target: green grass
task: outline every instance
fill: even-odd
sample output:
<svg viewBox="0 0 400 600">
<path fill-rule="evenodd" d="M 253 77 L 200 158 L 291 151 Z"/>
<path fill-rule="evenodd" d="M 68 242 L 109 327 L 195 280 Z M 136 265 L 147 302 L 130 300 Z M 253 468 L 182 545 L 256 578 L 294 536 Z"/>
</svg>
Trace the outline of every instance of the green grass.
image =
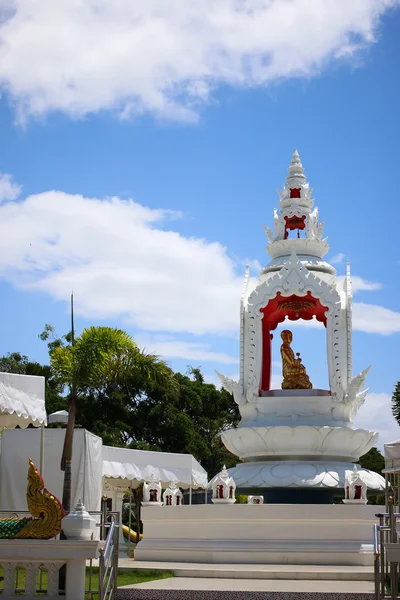
<svg viewBox="0 0 400 600">
<path fill-rule="evenodd" d="M 128 570 L 118 570 L 118 586 L 131 585 L 131 584 L 142 583 L 148 581 L 163 579 L 173 577 L 173 573 L 169 571 L 150 571 Z"/>
<path fill-rule="evenodd" d="M 157 571 L 146 570 L 146 571 L 118 569 L 118 586 L 130 585 L 159 579 L 163 579 L 173 577 L 173 573 L 168 571 Z M 99 585 L 99 567 L 93 567 L 92 572 L 91 583 L 89 569 L 86 569 L 86 590 L 91 590 L 92 594 L 86 594 L 86 600 L 97 600 L 97 593 Z M 43 570 L 41 579 L 39 573 L 36 578 L 37 584 L 37 589 L 47 590 L 47 572 Z M 25 571 L 19 568 L 18 577 L 18 589 L 24 590 L 25 586 Z M 3 589 L 4 573 L 2 566 L 0 566 L 0 593 Z M 38 595 L 40 597 L 40 591 Z"/>
<path fill-rule="evenodd" d="M 136 570 L 118 569 L 118 586 L 130 585 L 159 579 L 163 579 L 173 577 L 173 573 L 168 571 L 144 570 L 142 571 Z M 98 587 L 98 578 L 99 570 L 97 567 L 93 567 L 92 572 L 92 585 L 91 587 L 92 591 L 97 591 Z M 89 569 L 87 569 L 86 576 L 86 589 L 89 590 Z"/>
</svg>

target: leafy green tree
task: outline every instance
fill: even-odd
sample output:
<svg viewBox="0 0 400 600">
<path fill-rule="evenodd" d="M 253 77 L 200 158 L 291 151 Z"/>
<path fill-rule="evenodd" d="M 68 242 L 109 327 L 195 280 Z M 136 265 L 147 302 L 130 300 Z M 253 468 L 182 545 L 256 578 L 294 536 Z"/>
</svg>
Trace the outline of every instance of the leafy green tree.
<svg viewBox="0 0 400 600">
<path fill-rule="evenodd" d="M 107 327 L 91 327 L 84 330 L 80 336 L 76 338 L 73 345 L 65 345 L 57 343 L 54 347 L 50 348 L 50 355 L 51 365 L 60 382 L 69 388 L 68 403 L 69 416 L 67 425 L 61 464 L 61 468 L 64 472 L 63 503 L 64 508 L 68 513 L 71 508 L 71 470 L 73 435 L 78 406 L 80 402 L 84 403 L 90 393 L 94 400 L 104 396 L 110 388 L 129 385 L 129 381 L 136 377 L 141 380 L 156 381 L 160 386 L 171 387 L 172 381 L 171 371 L 158 357 L 142 352 L 132 338 L 124 331 Z"/>
<path fill-rule="evenodd" d="M 375 446 L 369 450 L 369 452 L 362 456 L 357 462 L 362 467 L 370 470 L 382 475 L 382 471 L 385 466 L 385 462 L 384 457 L 379 450 Z M 385 494 L 377 494 L 373 495 L 370 490 L 368 494 L 368 500 L 369 504 L 376 505 L 381 505 L 385 503 Z"/>
<path fill-rule="evenodd" d="M 130 447 L 139 448 L 146 444 L 149 449 L 172 452 L 192 454 L 208 472 L 210 477 L 221 470 L 224 463 L 228 467 L 237 463 L 238 459 L 225 449 L 220 439 L 221 432 L 237 425 L 239 418 L 239 411 L 230 394 L 224 390 L 219 390 L 212 384 L 205 383 L 203 376 L 198 368 L 190 368 L 186 376 L 176 372 L 174 377 L 178 385 L 179 394 L 171 394 L 156 385 L 148 388 L 145 396 L 141 397 L 135 407 L 135 419 L 132 430 Z"/>
<path fill-rule="evenodd" d="M 369 450 L 369 452 L 364 455 L 357 461 L 360 466 L 375 472 L 381 475 L 383 470 L 385 466 L 385 462 L 384 457 L 379 450 L 375 446 Z"/>
</svg>

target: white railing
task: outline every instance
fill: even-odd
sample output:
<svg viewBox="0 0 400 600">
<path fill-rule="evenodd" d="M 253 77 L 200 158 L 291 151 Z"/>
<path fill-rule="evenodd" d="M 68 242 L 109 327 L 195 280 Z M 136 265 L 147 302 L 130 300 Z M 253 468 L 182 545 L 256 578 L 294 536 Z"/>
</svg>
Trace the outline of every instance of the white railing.
<svg viewBox="0 0 400 600">
<path fill-rule="evenodd" d="M 99 600 L 111 600 L 115 595 L 118 583 L 117 584 L 118 570 L 118 527 L 114 518 L 109 528 L 106 542 L 104 548 L 100 548 L 99 567 Z"/>
<path fill-rule="evenodd" d="M 400 546 L 397 535 L 396 524 L 400 517 L 400 513 L 395 512 L 392 498 L 389 497 L 387 503 L 388 509 L 388 513 L 378 513 L 379 524 L 374 525 L 374 553 L 375 557 L 374 566 L 375 592 L 375 600 L 400 600 L 399 589 L 399 574 Z"/>
<path fill-rule="evenodd" d="M 29 600 L 37 598 L 37 594 L 43 595 L 48 600 L 55 600 L 62 597 L 66 600 L 82 600 L 87 592 L 88 598 L 98 594 L 99 600 L 110 600 L 114 597 L 117 586 L 118 562 L 118 515 L 111 513 L 104 515 L 99 511 L 93 514 L 101 531 L 107 536 L 104 542 L 76 540 L 36 540 L 0 539 L 0 575 L 4 575 L 2 582 L 0 577 L 0 600 L 10 600 L 19 597 Z M 59 570 L 66 564 L 66 591 L 59 589 Z M 93 561 L 99 557 L 99 574 L 93 569 Z M 11 511 L 1 511 L 0 516 L 10 517 Z M 30 516 L 25 511 L 12 516 Z M 86 586 L 86 576 L 88 570 L 88 586 Z M 87 570 L 87 560 L 89 565 Z"/>
<path fill-rule="evenodd" d="M 63 561 L 42 563 L 44 562 L 10 562 L 1 562 L 3 569 L 3 588 L 1 598 L 4 599 L 19 597 L 26 598 L 34 597 L 38 594 L 46 593 L 46 600 L 53 600 L 61 597 L 59 593 L 59 569 L 64 564 Z"/>
</svg>

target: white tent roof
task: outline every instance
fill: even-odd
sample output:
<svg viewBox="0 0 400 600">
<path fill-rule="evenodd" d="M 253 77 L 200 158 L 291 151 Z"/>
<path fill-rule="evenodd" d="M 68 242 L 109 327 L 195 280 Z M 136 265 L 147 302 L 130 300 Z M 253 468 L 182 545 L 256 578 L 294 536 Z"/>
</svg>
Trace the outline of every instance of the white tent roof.
<svg viewBox="0 0 400 600">
<path fill-rule="evenodd" d="M 25 428 L 31 424 L 37 427 L 47 423 L 45 407 L 45 378 L 40 376 L 35 376 L 5 373 L 0 373 L 0 429 L 7 428 L 12 429 L 18 426 Z"/>
<path fill-rule="evenodd" d="M 68 423 L 69 413 L 65 410 L 59 410 L 49 415 L 48 420 L 49 423 Z"/>
<path fill-rule="evenodd" d="M 192 455 L 138 450 L 103 446 L 103 476 L 110 479 L 122 479 L 130 481 L 133 487 L 137 487 L 142 481 L 147 481 L 153 476 L 164 484 L 168 484 L 174 480 L 179 487 L 186 488 L 191 487 L 195 488 L 200 487 L 204 489 L 207 485 L 207 473 Z"/>
<path fill-rule="evenodd" d="M 400 471 L 400 440 L 397 440 L 384 445 L 385 470 L 393 470 Z"/>
</svg>

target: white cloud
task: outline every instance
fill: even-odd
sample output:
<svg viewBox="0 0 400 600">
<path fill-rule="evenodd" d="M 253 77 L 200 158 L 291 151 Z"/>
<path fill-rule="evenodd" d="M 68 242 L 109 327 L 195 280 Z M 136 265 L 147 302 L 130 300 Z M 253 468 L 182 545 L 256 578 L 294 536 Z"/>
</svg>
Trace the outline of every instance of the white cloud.
<svg viewBox="0 0 400 600">
<path fill-rule="evenodd" d="M 368 333 L 375 333 L 385 335 L 400 333 L 400 312 L 396 312 L 379 305 L 370 304 L 358 302 L 353 302 L 353 318 L 352 322 L 354 331 L 362 331 Z M 312 319 L 308 321 L 300 319 L 296 321 L 287 321 L 287 325 L 292 327 L 321 328 L 322 324 L 315 319 Z"/>
<path fill-rule="evenodd" d="M 390 8 L 398 5 L 398 0 L 290 0 L 221 0 L 148 0 L 137 2 L 130 0 L 73 0 L 14 0 L 3 6 L 0 24 L 0 81 L 16 108 L 21 122 L 27 117 L 43 115 L 50 111 L 62 111 L 74 117 L 102 110 L 113 110 L 123 117 L 149 112 L 157 117 L 187 120 L 197 119 L 199 105 L 209 102 L 213 89 L 222 84 L 247 87 L 264 85 L 284 78 L 316 75 L 329 60 L 348 60 L 353 54 L 374 41 L 380 17 Z"/>
<path fill-rule="evenodd" d="M 42 290 L 56 299 L 65 301 L 74 289 L 77 313 L 90 319 L 122 318 L 142 331 L 191 333 L 195 335 L 210 334 L 234 336 L 238 334 L 238 306 L 243 283 L 243 272 L 237 273 L 237 264 L 230 259 L 225 248 L 218 243 L 196 238 L 187 238 L 172 229 L 172 220 L 181 217 L 181 213 L 146 208 L 130 200 L 124 201 L 116 197 L 100 200 L 52 191 L 30 196 L 22 201 L 0 204 L 0 276 L 20 288 Z M 386 335 L 400 331 L 400 314 L 380 306 L 355 302 L 353 329 Z M 196 360 L 212 360 L 229 363 L 230 357 L 218 353 L 212 358 L 199 358 L 212 355 L 210 348 L 200 344 L 188 344 L 175 341 L 164 347 L 164 356 L 168 351 Z M 295 321 L 290 324 L 321 327 L 315 320 L 309 322 Z M 364 282 L 374 290 L 379 284 Z"/>
<path fill-rule="evenodd" d="M 135 340 L 141 348 L 145 348 L 149 352 L 155 353 L 165 358 L 181 358 L 194 361 L 205 362 L 210 361 L 214 363 L 229 364 L 236 364 L 239 362 L 238 358 L 227 355 L 228 354 L 212 351 L 212 344 L 196 342 L 190 342 L 178 340 L 169 337 L 153 336 L 143 333 L 135 334 Z"/>
<path fill-rule="evenodd" d="M 187 238 L 168 228 L 168 220 L 176 214 L 169 211 L 152 210 L 133 202 L 113 198 L 102 201 L 53 191 L 28 197 L 25 201 L 11 202 L 0 206 L 0 275 L 19 287 L 46 291 L 57 300 L 65 300 L 74 289 L 76 312 L 90 319 L 123 317 L 142 330 L 186 332 L 197 334 L 236 334 L 238 329 L 238 308 L 243 278 L 236 275 L 234 264 L 220 244 L 196 238 Z"/>
<path fill-rule="evenodd" d="M 382 284 L 378 282 L 371 282 L 360 277 L 351 275 L 352 287 L 353 294 L 354 294 L 360 291 L 376 291 L 382 289 Z M 346 276 L 338 276 L 337 279 L 338 283 L 342 283 L 345 277 Z"/>
<path fill-rule="evenodd" d="M 332 264 L 342 264 L 345 257 L 345 254 L 343 253 L 338 253 L 338 254 L 332 257 L 329 262 Z"/>
<path fill-rule="evenodd" d="M 281 385 L 282 383 L 283 377 L 281 373 L 272 373 L 271 378 L 270 389 L 281 389 Z"/>
<path fill-rule="evenodd" d="M 0 202 L 11 201 L 17 199 L 21 192 L 21 186 L 20 186 L 13 182 L 11 174 L 0 173 Z"/>
<path fill-rule="evenodd" d="M 369 333 L 377 333 L 385 335 L 388 335 L 400 332 L 400 313 L 393 311 L 382 306 L 362 303 L 357 302 L 353 304 L 353 329 Z"/>
<path fill-rule="evenodd" d="M 355 427 L 373 430 L 379 432 L 378 447 L 382 450 L 384 444 L 396 440 L 400 438 L 400 427 L 394 418 L 391 409 L 391 394 L 383 393 L 369 393 L 364 404 L 360 409 L 355 418 L 354 423 Z"/>
</svg>

